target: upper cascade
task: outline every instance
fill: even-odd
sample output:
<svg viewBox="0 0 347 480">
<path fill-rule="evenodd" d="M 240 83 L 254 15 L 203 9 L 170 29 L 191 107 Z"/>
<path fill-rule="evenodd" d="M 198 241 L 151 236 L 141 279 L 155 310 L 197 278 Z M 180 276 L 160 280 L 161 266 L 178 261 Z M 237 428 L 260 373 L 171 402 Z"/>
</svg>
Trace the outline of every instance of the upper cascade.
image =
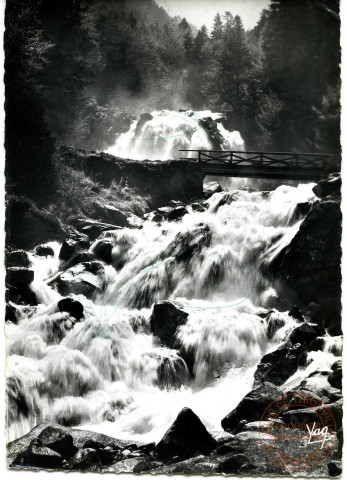
<svg viewBox="0 0 347 480">
<path fill-rule="evenodd" d="M 238 131 L 229 131 L 222 125 L 222 115 L 209 110 L 203 111 L 178 111 L 161 110 L 150 113 L 143 113 L 138 120 L 134 121 L 127 132 L 118 136 L 113 146 L 108 149 L 107 153 L 124 158 L 130 158 L 136 160 L 167 160 L 180 158 L 180 149 L 230 150 L 244 150 L 244 141 Z M 183 156 L 193 156 L 184 154 Z"/>
</svg>

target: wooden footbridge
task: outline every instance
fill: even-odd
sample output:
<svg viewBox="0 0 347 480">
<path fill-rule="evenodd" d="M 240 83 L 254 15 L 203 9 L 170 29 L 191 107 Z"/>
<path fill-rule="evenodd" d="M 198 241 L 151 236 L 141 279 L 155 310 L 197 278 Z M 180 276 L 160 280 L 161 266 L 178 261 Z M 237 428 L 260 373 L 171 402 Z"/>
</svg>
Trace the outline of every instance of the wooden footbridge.
<svg viewBox="0 0 347 480">
<path fill-rule="evenodd" d="M 204 174 L 214 176 L 241 177 L 278 179 L 295 180 L 308 180 L 317 181 L 332 172 L 340 170 L 339 157 L 336 155 L 325 153 L 304 153 L 282 152 L 232 151 L 210 150 L 178 150 L 181 152 L 186 152 L 187 156 L 180 158 L 183 160 L 190 160 L 198 162 Z"/>
</svg>

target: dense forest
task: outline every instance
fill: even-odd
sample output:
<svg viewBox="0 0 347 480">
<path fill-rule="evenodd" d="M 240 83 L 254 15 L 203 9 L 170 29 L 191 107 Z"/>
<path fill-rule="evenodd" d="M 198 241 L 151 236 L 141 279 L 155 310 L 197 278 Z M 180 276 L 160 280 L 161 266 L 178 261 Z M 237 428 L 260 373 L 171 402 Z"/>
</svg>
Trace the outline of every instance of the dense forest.
<svg viewBox="0 0 347 480">
<path fill-rule="evenodd" d="M 5 57 L 7 189 L 10 193 L 23 194 L 35 199 L 35 192 L 40 192 L 40 197 L 51 189 L 55 163 L 51 161 L 55 146 L 60 144 L 100 151 L 113 143 L 116 134 L 126 130 L 133 115 L 157 109 L 207 108 L 224 113 L 225 127 L 240 131 L 249 149 L 317 151 L 339 152 L 339 90 L 340 86 L 339 7 L 337 0 L 273 0 L 253 30 L 245 31 L 240 17 L 227 12 L 216 15 L 211 32 L 204 26 L 198 30 L 183 18 L 172 18 L 152 0 L 15 0 L 8 0 L 6 8 Z"/>
</svg>

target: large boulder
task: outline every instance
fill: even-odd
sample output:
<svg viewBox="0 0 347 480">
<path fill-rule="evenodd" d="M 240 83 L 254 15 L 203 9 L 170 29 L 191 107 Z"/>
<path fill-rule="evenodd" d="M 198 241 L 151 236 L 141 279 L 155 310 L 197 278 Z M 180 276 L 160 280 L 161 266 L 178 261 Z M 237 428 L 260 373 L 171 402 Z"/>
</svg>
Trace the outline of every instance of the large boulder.
<svg viewBox="0 0 347 480">
<path fill-rule="evenodd" d="M 108 264 L 112 263 L 112 253 L 113 245 L 111 241 L 106 239 L 100 239 L 93 247 L 93 252 L 95 256 L 98 260 L 101 260 Z"/>
<path fill-rule="evenodd" d="M 175 421 L 165 434 L 161 440 L 156 446 L 154 450 L 155 455 L 160 459 L 165 460 L 169 460 L 176 456 L 181 459 L 188 458 L 201 454 L 209 454 L 218 444 L 209 433 L 197 415 L 190 408 L 184 408 L 179 414 Z"/>
<path fill-rule="evenodd" d="M 298 343 L 304 346 L 308 347 L 316 338 L 325 334 L 325 330 L 321 327 L 315 324 L 305 322 L 300 325 L 293 330 L 289 338 L 292 344 L 294 345 Z"/>
<path fill-rule="evenodd" d="M 38 438 L 43 445 L 60 454 L 63 458 L 68 459 L 75 455 L 79 449 L 73 444 L 73 439 L 70 433 L 62 431 L 61 429 L 49 426 L 39 434 Z"/>
<path fill-rule="evenodd" d="M 203 190 L 204 196 L 206 199 L 210 197 L 216 193 L 222 192 L 223 190 L 219 183 L 215 181 L 211 182 L 205 182 L 203 185 Z"/>
<path fill-rule="evenodd" d="M 301 224 L 297 233 L 288 245 L 278 255 L 271 264 L 270 269 L 277 280 L 277 290 L 279 295 L 288 301 L 296 303 L 300 309 L 311 303 L 318 304 L 322 308 L 316 321 L 321 326 L 327 328 L 335 328 L 340 326 L 341 320 L 341 270 L 340 266 L 341 260 L 341 223 L 342 219 L 339 200 L 330 197 L 316 204 Z"/>
<path fill-rule="evenodd" d="M 154 304 L 150 320 L 151 329 L 154 335 L 158 337 L 164 345 L 173 348 L 175 343 L 175 334 L 178 327 L 185 324 L 187 322 L 188 314 L 168 301 L 161 301 Z"/>
<path fill-rule="evenodd" d="M 332 371 L 329 375 L 328 378 L 329 383 L 335 388 L 338 388 L 340 391 L 342 388 L 342 364 L 341 360 L 337 360 L 331 367 Z"/>
<path fill-rule="evenodd" d="M 54 215 L 49 214 L 39 209 L 33 201 L 25 197 L 7 196 L 6 213 L 6 243 L 13 248 L 22 248 L 28 250 L 33 248 L 41 242 L 43 237 L 46 241 L 57 240 L 63 240 L 65 233 L 61 224 Z"/>
<path fill-rule="evenodd" d="M 100 459 L 96 450 L 89 448 L 79 450 L 79 451 L 70 459 L 68 463 L 64 465 L 64 468 L 68 470 L 82 470 L 80 471 L 89 470 L 100 471 L 102 465 Z"/>
<path fill-rule="evenodd" d="M 173 210 L 168 213 L 167 217 L 168 221 L 175 221 L 179 220 L 185 215 L 189 212 L 188 211 L 184 206 L 180 206 L 173 208 Z"/>
<path fill-rule="evenodd" d="M 264 382 L 246 395 L 237 406 L 235 409 L 230 412 L 227 416 L 223 418 L 221 424 L 223 429 L 231 433 L 235 431 L 242 420 L 246 420 L 247 422 L 251 422 L 260 420 L 266 409 L 272 402 L 283 395 L 283 390 L 269 382 Z"/>
<path fill-rule="evenodd" d="M 255 387 L 264 382 L 269 382 L 275 385 L 280 386 L 297 371 L 299 364 L 300 357 L 303 349 L 295 347 L 294 348 L 284 347 L 270 353 L 266 354 L 258 365 L 254 377 L 254 385 Z"/>
<path fill-rule="evenodd" d="M 59 453 L 48 447 L 43 445 L 39 439 L 34 439 L 26 449 L 18 453 L 18 454 L 10 465 L 10 467 L 33 467 L 47 469 L 57 469 L 62 468 L 63 457 Z"/>
<path fill-rule="evenodd" d="M 313 187 L 313 191 L 317 197 L 321 199 L 331 195 L 338 196 L 341 194 L 341 173 L 333 173 L 329 175 L 328 179 L 325 179 L 319 182 Z"/>
<path fill-rule="evenodd" d="M 30 284 L 34 279 L 34 270 L 28 268 L 22 267 L 9 267 L 7 269 L 6 280 L 6 284 L 10 286 L 19 287 L 26 286 Z"/>
<path fill-rule="evenodd" d="M 56 288 L 61 295 L 67 296 L 74 293 L 75 295 L 82 294 L 88 298 L 92 298 L 97 294 L 102 292 L 104 284 L 104 267 L 100 262 L 95 261 L 91 262 L 85 262 L 70 268 L 57 276 L 48 283 L 51 284 Z"/>
<path fill-rule="evenodd" d="M 118 208 L 111 204 L 103 204 L 95 202 L 93 206 L 93 210 L 92 217 L 96 219 L 102 223 L 111 224 L 120 227 L 128 227 L 129 225 L 127 218 L 129 214 L 125 213 Z"/>
<path fill-rule="evenodd" d="M 172 241 L 167 247 L 164 254 L 165 258 L 167 257 L 174 256 L 178 260 L 189 260 L 193 255 L 198 253 L 205 247 L 210 247 L 212 240 L 212 233 L 210 227 L 207 225 L 201 225 L 187 231 L 185 232 L 179 232 Z"/>
<path fill-rule="evenodd" d="M 77 320 L 81 320 L 79 319 L 83 318 L 84 310 L 83 305 L 78 301 L 70 297 L 66 297 L 68 298 L 64 298 L 58 302 L 58 308 L 60 312 L 68 312 L 70 316 L 74 317 Z"/>
<path fill-rule="evenodd" d="M 47 257 L 50 256 L 54 256 L 54 251 L 50 246 L 44 245 L 38 245 L 35 249 L 35 254 L 39 256 Z"/>
<path fill-rule="evenodd" d="M 139 119 L 136 125 L 135 134 L 136 137 L 140 136 L 142 128 L 145 124 L 146 123 L 154 118 L 150 113 L 146 112 L 141 114 Z"/>
<path fill-rule="evenodd" d="M 28 255 L 24 250 L 13 250 L 11 251 L 7 251 L 5 257 L 5 262 L 7 267 L 29 267 L 30 263 Z"/>
<path fill-rule="evenodd" d="M 79 253 L 88 249 L 90 245 L 90 241 L 88 236 L 78 233 L 71 233 L 69 237 L 65 239 L 61 247 L 59 255 L 59 259 L 66 261 L 70 260 L 73 256 Z"/>
</svg>

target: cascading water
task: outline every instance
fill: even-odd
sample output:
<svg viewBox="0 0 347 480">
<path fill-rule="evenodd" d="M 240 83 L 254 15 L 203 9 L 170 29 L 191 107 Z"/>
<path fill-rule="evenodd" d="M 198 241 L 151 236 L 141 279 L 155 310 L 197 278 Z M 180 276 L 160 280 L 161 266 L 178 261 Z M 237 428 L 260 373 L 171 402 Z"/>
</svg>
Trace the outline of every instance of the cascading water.
<svg viewBox="0 0 347 480">
<path fill-rule="evenodd" d="M 108 153 L 116 156 L 138 160 L 142 160 L 146 159 L 153 160 L 161 159 L 159 160 L 175 159 L 181 156 L 179 152 L 180 149 L 213 149 L 208 129 L 203 128 L 200 120 L 208 118 L 214 120 L 218 120 L 222 115 L 208 111 L 196 111 L 178 112 L 163 110 L 161 111 L 152 112 L 146 121 L 135 120 L 128 131 L 118 137 L 114 145 L 108 149 Z M 224 150 L 243 150 L 244 143 L 238 131 L 228 132 L 219 121 L 216 126 L 216 133 L 221 140 L 221 148 Z"/>
<path fill-rule="evenodd" d="M 30 254 L 36 280 L 32 284 L 40 303 L 39 307 L 21 307 L 18 325 L 7 324 L 8 348 L 7 372 L 8 380 L 8 433 L 10 441 L 24 434 L 37 424 L 46 420 L 105 433 L 120 439 L 158 441 L 183 407 L 191 407 L 210 431 L 221 430 L 220 422 L 252 387 L 255 368 L 263 355 L 282 344 L 297 324 L 287 313 L 275 311 L 265 318 L 258 315 L 276 299 L 275 285 L 271 285 L 263 274 L 267 264 L 295 235 L 301 222 L 296 213 L 296 204 L 315 200 L 311 185 L 300 185 L 296 187 L 282 186 L 271 192 L 250 192 L 238 190 L 214 194 L 206 203 L 207 211 L 197 212 L 188 206 L 188 212 L 180 221 L 156 223 L 149 217 L 140 229 L 123 229 L 103 234 L 113 243 L 112 264 L 105 266 L 105 289 L 92 301 L 81 295 L 74 296 L 84 305 L 84 320 L 77 322 L 65 312 L 58 312 L 57 302 L 61 297 L 46 282 L 59 271 L 58 244 L 51 244 L 56 255 L 47 259 Z M 166 299 L 189 314 L 187 322 L 177 330 L 175 346 L 180 345 L 179 349 L 164 347 L 151 331 L 150 318 L 153 302 Z M 302 369 L 288 383 L 307 376 L 318 364 L 331 365 L 339 349 L 327 336 L 325 351 L 311 353 L 312 368 Z M 190 133 L 179 146 L 191 147 L 195 133 Z M 162 148 L 170 155 L 175 141 L 168 140 Z M 186 353 L 194 360 L 191 373 L 184 359 Z M 147 129 L 155 129 L 155 117 Z"/>
</svg>

